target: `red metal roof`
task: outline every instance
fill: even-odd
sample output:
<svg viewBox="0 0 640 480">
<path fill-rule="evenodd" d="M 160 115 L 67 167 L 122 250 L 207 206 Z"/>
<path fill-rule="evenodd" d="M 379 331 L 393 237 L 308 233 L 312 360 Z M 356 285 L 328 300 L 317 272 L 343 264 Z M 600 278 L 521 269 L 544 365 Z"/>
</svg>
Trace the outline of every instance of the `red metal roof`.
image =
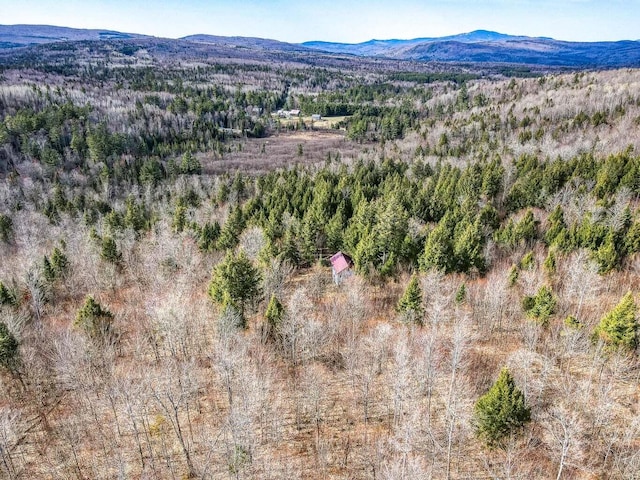
<svg viewBox="0 0 640 480">
<path fill-rule="evenodd" d="M 335 273 L 338 274 L 351 267 L 352 266 L 352 262 L 351 258 L 347 255 L 340 252 L 335 253 L 330 259 L 333 268 Z"/>
</svg>

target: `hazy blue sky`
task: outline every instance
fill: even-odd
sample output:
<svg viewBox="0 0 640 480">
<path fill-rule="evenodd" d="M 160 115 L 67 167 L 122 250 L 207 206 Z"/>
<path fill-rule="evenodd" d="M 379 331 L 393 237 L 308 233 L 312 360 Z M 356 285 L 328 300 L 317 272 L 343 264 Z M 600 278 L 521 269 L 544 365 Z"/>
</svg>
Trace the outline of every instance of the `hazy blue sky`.
<svg viewBox="0 0 640 480">
<path fill-rule="evenodd" d="M 0 24 L 30 23 L 47 24 L 84 28 L 102 28 L 174 38 L 199 33 L 264 37 L 293 42 L 320 40 L 359 42 L 371 39 L 408 38 L 450 35 L 480 29 L 496 30 L 502 33 L 553 37 L 558 39 L 581 41 L 640 39 L 640 0 L 368 0 L 278 0 L 268 1 L 246 0 L 161 0 L 155 1 L 125 0 L 0 0 Z"/>
</svg>

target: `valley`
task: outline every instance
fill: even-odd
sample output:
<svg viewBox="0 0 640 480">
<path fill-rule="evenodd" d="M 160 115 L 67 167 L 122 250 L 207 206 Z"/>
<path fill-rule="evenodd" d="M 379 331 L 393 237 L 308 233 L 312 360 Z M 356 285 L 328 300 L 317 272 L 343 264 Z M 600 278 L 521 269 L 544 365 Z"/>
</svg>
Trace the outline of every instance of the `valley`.
<svg viewBox="0 0 640 480">
<path fill-rule="evenodd" d="M 635 478 L 640 468 L 640 374 L 637 303 L 640 299 L 640 77 L 635 60 L 619 69 L 616 57 L 598 69 L 587 63 L 502 62 L 503 58 L 417 61 L 417 57 L 359 56 L 345 47 L 305 46 L 255 39 L 201 36 L 178 40 L 139 36 L 107 38 L 93 30 L 90 37 L 25 46 L 12 37 L 0 52 L 0 467 L 3 478 L 306 479 Z M 343 251 L 347 273 L 332 271 L 331 257 Z M 482 31 L 481 40 L 514 42 Z"/>
</svg>

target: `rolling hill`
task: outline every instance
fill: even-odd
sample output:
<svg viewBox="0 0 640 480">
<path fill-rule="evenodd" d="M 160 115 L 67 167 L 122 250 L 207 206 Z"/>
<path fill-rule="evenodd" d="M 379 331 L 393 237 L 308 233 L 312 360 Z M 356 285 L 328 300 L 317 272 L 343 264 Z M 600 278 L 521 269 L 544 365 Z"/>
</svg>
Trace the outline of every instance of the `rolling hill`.
<svg viewBox="0 0 640 480">
<path fill-rule="evenodd" d="M 408 40 L 373 40 L 357 44 L 334 43 L 314 41 L 301 44 L 309 48 L 336 53 L 420 61 L 490 63 L 512 63 L 587 68 L 600 67 L 640 66 L 640 41 L 600 42 L 567 42 L 544 37 L 536 37 L 513 36 L 482 30 L 469 33 L 441 38 L 420 38 Z"/>
<path fill-rule="evenodd" d="M 125 33 L 108 30 L 101 30 L 79 29 L 46 25 L 0 25 L 0 48 L 13 48 L 25 46 L 58 42 L 89 40 L 104 40 L 123 39 L 146 38 L 149 37 L 145 35 Z"/>
<path fill-rule="evenodd" d="M 185 45 L 198 45 L 197 50 L 211 50 L 211 54 L 220 49 L 241 50 L 256 55 L 272 56 L 303 55 L 309 60 L 319 55 L 332 55 L 390 59 L 404 61 L 453 63 L 537 65 L 546 67 L 591 68 L 640 67 L 640 41 L 596 42 L 566 42 L 544 37 L 534 37 L 515 36 L 484 30 L 443 37 L 427 37 L 405 40 L 372 40 L 356 44 L 315 41 L 294 44 L 268 39 L 235 36 L 229 37 L 201 34 L 187 36 L 179 39 L 159 39 L 143 35 L 106 30 L 89 30 L 41 25 L 0 25 L 0 49 L 4 50 L 53 43 L 81 41 L 123 41 L 162 40 L 164 44 L 176 43 L 175 48 L 183 49 Z"/>
</svg>

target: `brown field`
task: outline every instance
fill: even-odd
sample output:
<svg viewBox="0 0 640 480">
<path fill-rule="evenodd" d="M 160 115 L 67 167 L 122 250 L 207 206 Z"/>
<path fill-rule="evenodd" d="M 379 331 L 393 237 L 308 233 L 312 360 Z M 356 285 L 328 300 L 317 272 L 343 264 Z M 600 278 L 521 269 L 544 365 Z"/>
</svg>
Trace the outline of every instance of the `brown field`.
<svg viewBox="0 0 640 480">
<path fill-rule="evenodd" d="M 375 148 L 375 144 L 360 144 L 347 140 L 343 131 L 327 130 L 307 130 L 292 132 L 284 132 L 262 139 L 239 139 L 230 143 L 231 152 L 223 154 L 221 159 L 218 154 L 213 155 L 201 154 L 200 159 L 206 172 L 212 174 L 219 174 L 238 170 L 256 173 L 261 173 L 280 168 L 291 168 L 297 165 L 323 165 L 327 160 L 328 156 L 335 160 L 337 156 L 348 163 L 354 159 L 358 158 L 366 152 Z M 302 148 L 302 155 L 298 154 L 300 144 Z"/>
</svg>

